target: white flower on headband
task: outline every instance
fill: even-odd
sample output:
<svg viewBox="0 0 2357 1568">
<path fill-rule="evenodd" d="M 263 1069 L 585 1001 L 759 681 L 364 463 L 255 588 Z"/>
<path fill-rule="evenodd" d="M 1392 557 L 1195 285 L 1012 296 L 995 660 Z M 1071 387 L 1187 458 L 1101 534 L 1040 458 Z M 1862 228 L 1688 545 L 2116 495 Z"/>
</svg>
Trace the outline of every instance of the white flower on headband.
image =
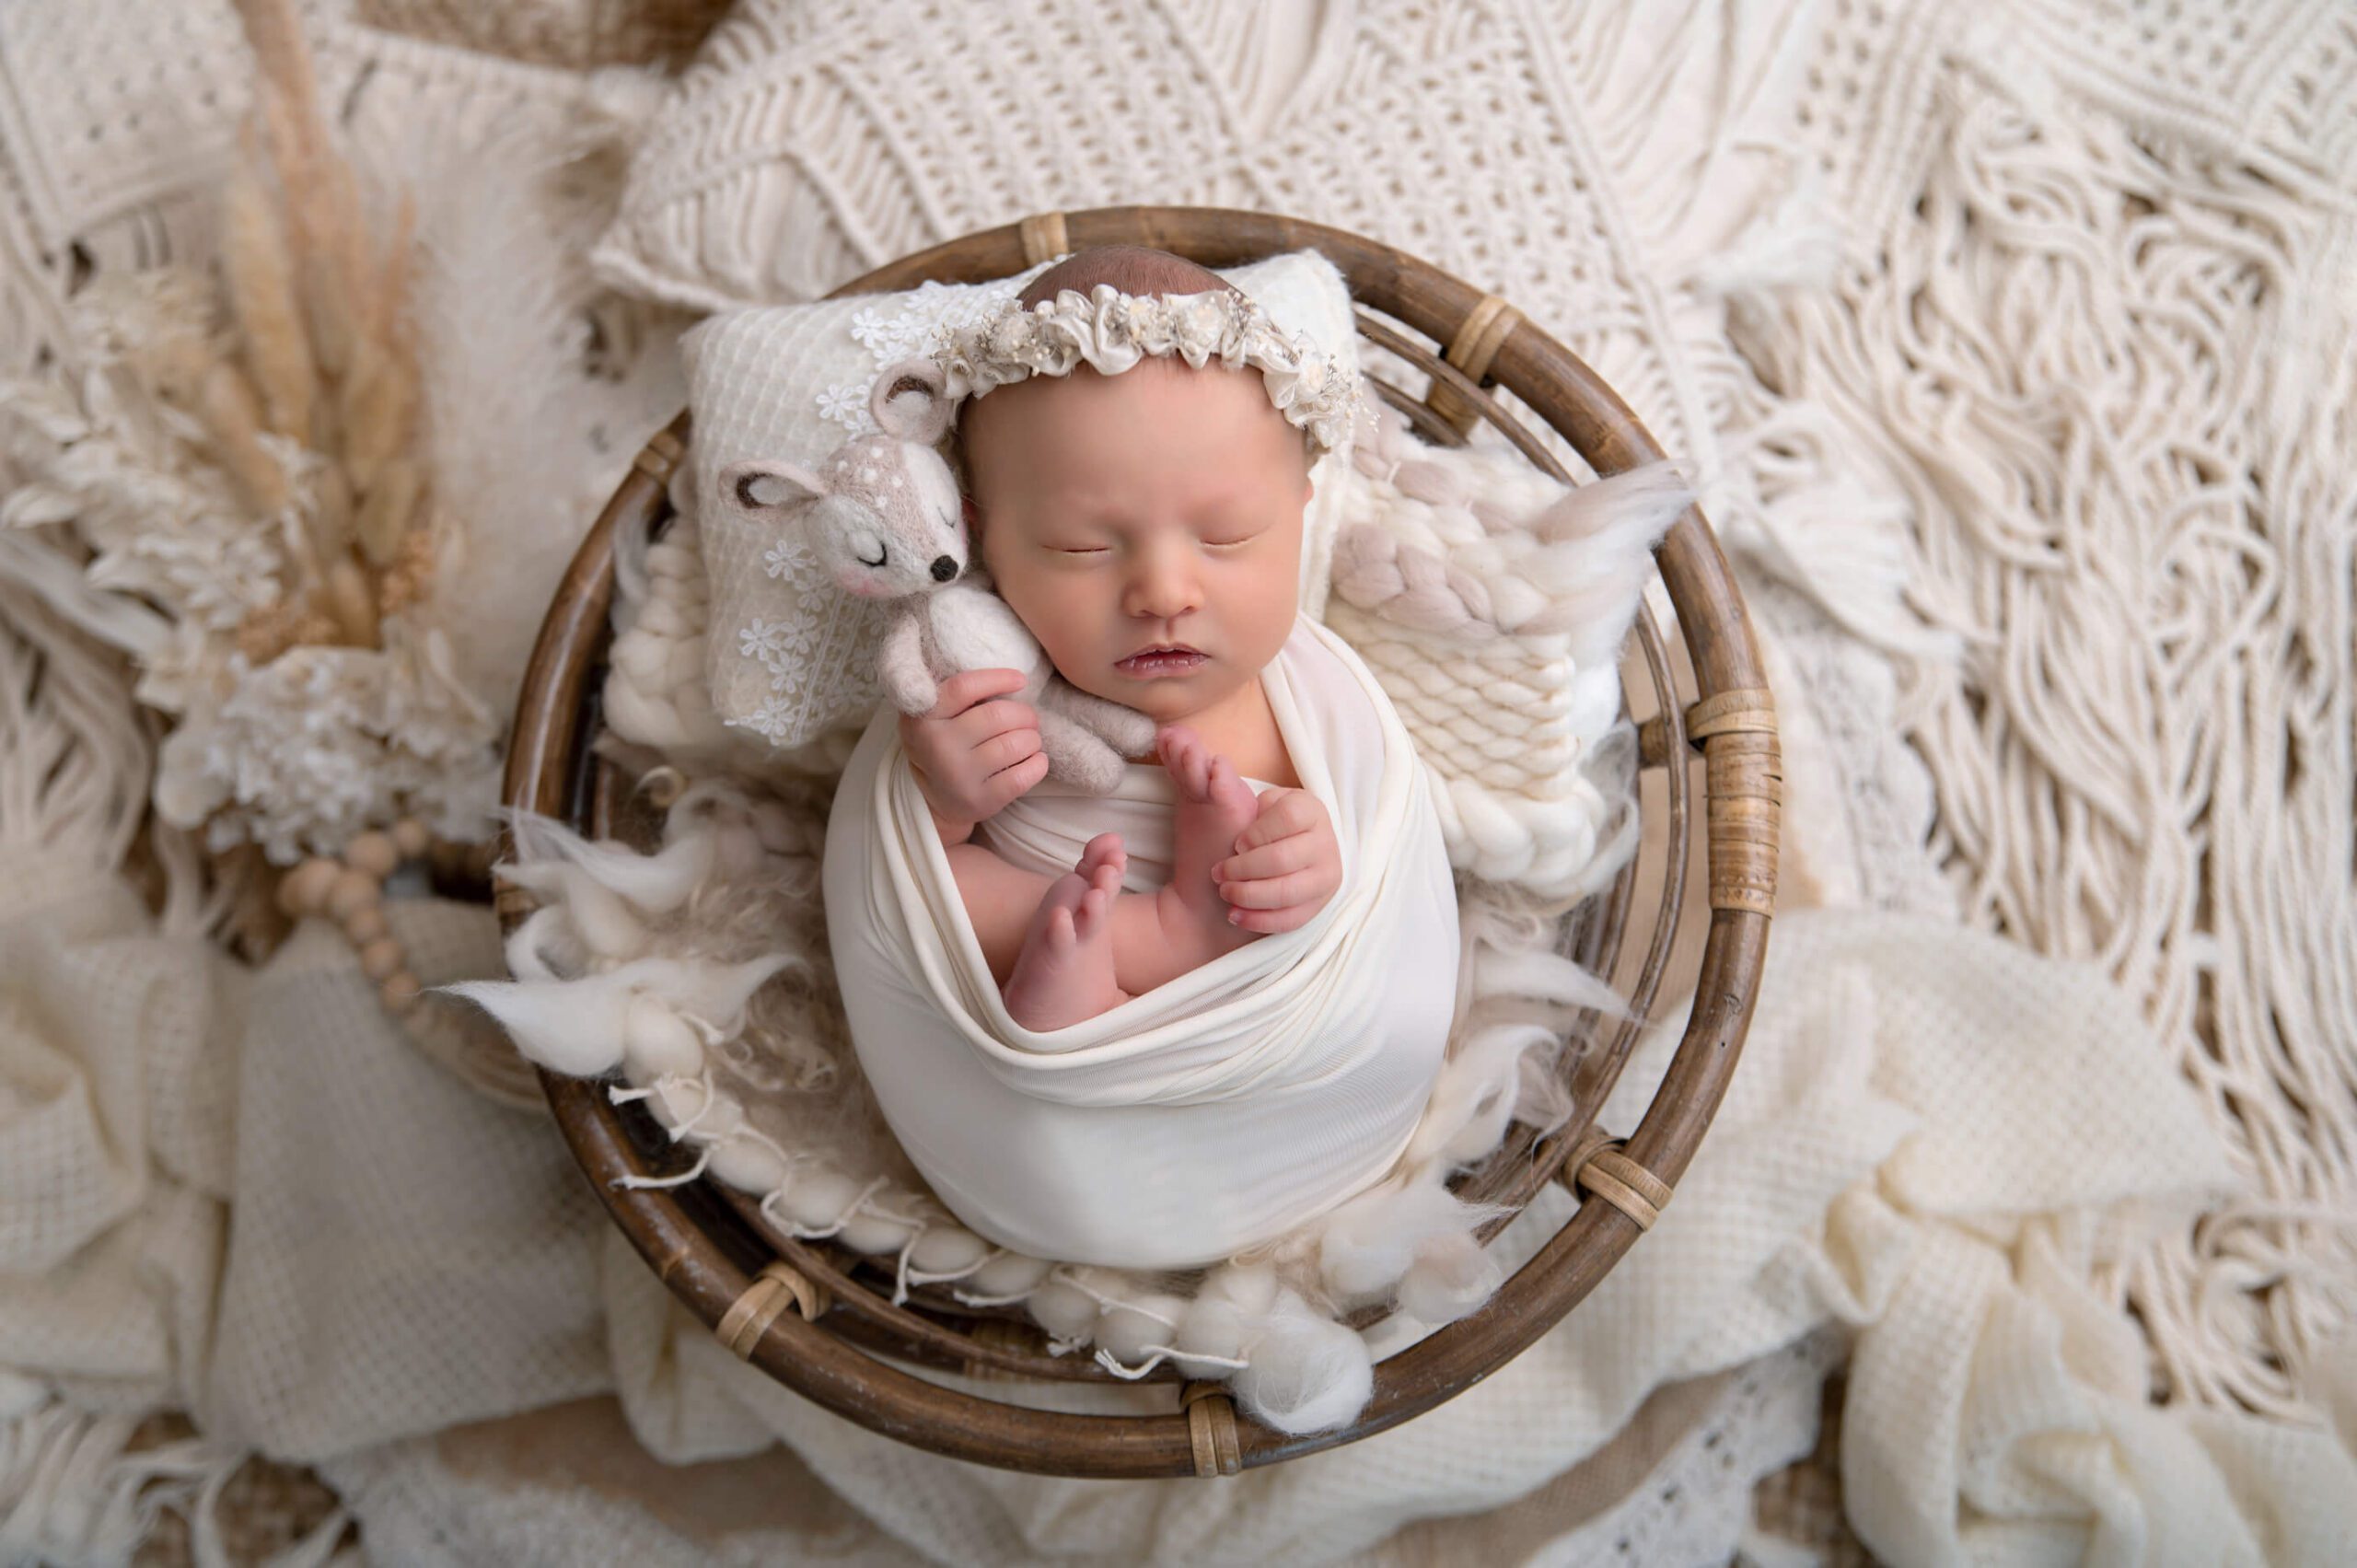
<svg viewBox="0 0 2357 1568">
<path fill-rule="evenodd" d="M 949 398 L 977 396 L 1036 375 L 1064 376 L 1084 361 L 1106 376 L 1125 372 L 1145 356 L 1178 355 L 1195 369 L 1215 362 L 1226 369 L 1258 368 L 1273 406 L 1321 449 L 1331 450 L 1348 437 L 1360 399 L 1353 378 L 1332 374 L 1328 360 L 1306 337 L 1287 339 L 1256 302 L 1232 291 L 1134 296 L 1100 284 L 1086 296 L 1070 289 L 1029 308 L 1012 300 L 976 322 L 942 328 L 934 356 L 945 373 Z"/>
</svg>

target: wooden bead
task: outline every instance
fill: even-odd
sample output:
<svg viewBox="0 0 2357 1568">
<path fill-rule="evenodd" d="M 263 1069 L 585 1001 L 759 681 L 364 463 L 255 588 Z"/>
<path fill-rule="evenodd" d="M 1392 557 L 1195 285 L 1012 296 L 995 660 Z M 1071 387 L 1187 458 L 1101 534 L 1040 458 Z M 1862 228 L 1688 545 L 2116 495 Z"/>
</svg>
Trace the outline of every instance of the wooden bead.
<svg viewBox="0 0 2357 1568">
<path fill-rule="evenodd" d="M 367 874 L 380 881 L 396 869 L 401 858 L 392 839 L 384 832 L 367 831 L 354 837 L 345 850 L 344 860 L 348 865 Z"/>
<path fill-rule="evenodd" d="M 405 953 L 402 945 L 388 936 L 369 943 L 359 951 L 359 961 L 364 974 L 372 981 L 386 982 L 403 971 L 405 967 Z"/>
<path fill-rule="evenodd" d="M 389 924 L 381 905 L 370 905 L 355 911 L 343 921 L 343 928 L 347 938 L 355 948 L 360 948 L 387 936 Z"/>
<path fill-rule="evenodd" d="M 395 823 L 390 831 L 392 843 L 404 860 L 424 855 L 432 842 L 432 835 L 423 823 L 412 818 L 405 818 Z"/>
<path fill-rule="evenodd" d="M 379 991 L 380 1000 L 387 1009 L 396 1014 L 405 1014 L 413 1008 L 419 1001 L 422 988 L 414 976 L 405 971 L 394 973 L 382 981 Z"/>
<path fill-rule="evenodd" d="M 338 873 L 328 895 L 327 912 L 339 921 L 346 920 L 360 910 L 376 905 L 381 899 L 381 884 L 378 879 L 358 870 L 347 868 Z"/>
<path fill-rule="evenodd" d="M 323 911 L 340 869 L 336 862 L 323 858 L 311 858 L 299 865 L 282 881 L 277 892 L 278 906 L 284 912 L 296 919 Z"/>
</svg>

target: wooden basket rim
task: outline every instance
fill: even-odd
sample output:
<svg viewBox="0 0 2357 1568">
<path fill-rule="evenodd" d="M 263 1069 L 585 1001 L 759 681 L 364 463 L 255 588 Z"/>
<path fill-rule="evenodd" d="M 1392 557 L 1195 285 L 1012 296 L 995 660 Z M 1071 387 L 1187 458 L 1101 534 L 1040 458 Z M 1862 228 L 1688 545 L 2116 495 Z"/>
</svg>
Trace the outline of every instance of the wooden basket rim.
<svg viewBox="0 0 2357 1568">
<path fill-rule="evenodd" d="M 1765 678 L 1739 592 L 1700 508 L 1687 510 L 1655 552 L 1689 648 L 1701 698 L 1691 710 L 1666 705 L 1653 748 L 1662 758 L 1686 756 L 1689 712 L 1706 763 L 1706 841 L 1713 909 L 1688 1028 L 1651 1106 L 1626 1140 L 1590 1139 L 1565 1173 L 1608 1202 L 1585 1203 L 1483 1308 L 1378 1365 L 1374 1399 L 1352 1426 L 1293 1438 L 1242 1420 L 1219 1446 L 1225 1472 L 1302 1456 L 1369 1436 L 1434 1407 L 1517 1355 L 1593 1289 L 1658 1210 L 1637 1188 L 1666 1200 L 1716 1109 L 1739 1053 L 1762 969 L 1774 882 L 1777 752 Z M 1586 365 L 1503 302 L 1405 253 L 1338 229 L 1265 214 L 1206 208 L 1121 207 L 1042 216 L 963 237 L 879 268 L 835 291 L 834 296 L 1008 275 L 1042 258 L 1042 249 L 1137 242 L 1224 267 L 1292 250 L 1316 249 L 1340 266 L 1353 296 L 1450 351 L 1435 370 L 1432 408 L 1452 418 L 1495 411 L 1482 386 L 1497 383 L 1540 414 L 1602 475 L 1663 457 L 1642 424 Z M 1225 1406 L 1219 1394 L 1167 1415 L 1083 1416 L 1002 1403 L 915 1377 L 793 1311 L 782 1311 L 738 1351 L 791 1388 L 875 1430 L 955 1458 L 1037 1472 L 1106 1478 L 1202 1474 L 1206 1407 Z M 653 440 L 601 512 L 552 601 L 520 693 L 503 792 L 509 807 L 563 816 L 578 804 L 594 693 L 582 690 L 607 630 L 617 527 L 659 514 L 688 432 L 684 412 Z M 691 1190 L 624 1191 L 614 1180 L 644 1166 L 598 1082 L 541 1076 L 565 1140 L 616 1221 L 672 1291 L 716 1329 L 769 1263 L 716 1195 Z M 1600 1151 L 1618 1163 L 1596 1176 Z"/>
</svg>

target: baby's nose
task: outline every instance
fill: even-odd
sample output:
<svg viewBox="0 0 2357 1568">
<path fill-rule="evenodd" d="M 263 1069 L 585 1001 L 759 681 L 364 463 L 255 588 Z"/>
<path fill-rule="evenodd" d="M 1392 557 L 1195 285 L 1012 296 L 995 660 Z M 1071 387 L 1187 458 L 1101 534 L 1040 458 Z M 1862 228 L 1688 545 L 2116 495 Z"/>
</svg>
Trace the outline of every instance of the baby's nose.
<svg viewBox="0 0 2357 1568">
<path fill-rule="evenodd" d="M 953 557 L 945 554 L 935 558 L 930 564 L 931 576 L 937 582 L 946 583 L 958 575 L 958 566 Z"/>
</svg>

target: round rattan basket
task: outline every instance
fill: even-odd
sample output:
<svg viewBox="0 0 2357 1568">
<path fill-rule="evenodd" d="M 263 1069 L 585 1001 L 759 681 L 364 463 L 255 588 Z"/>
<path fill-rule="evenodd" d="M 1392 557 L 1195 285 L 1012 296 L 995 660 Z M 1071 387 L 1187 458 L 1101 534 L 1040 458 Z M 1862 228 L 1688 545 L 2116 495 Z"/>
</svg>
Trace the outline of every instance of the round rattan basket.
<svg viewBox="0 0 2357 1568">
<path fill-rule="evenodd" d="M 1641 765 L 1657 774 L 1669 871 L 1641 909 L 1633 863 L 1608 892 L 1566 919 L 1565 948 L 1598 972 L 1612 973 L 1626 944 L 1644 956 L 1628 989 L 1633 1018 L 1573 1040 L 1561 1067 L 1582 1117 L 1543 1139 L 1521 1131 L 1458 1184 L 1460 1194 L 1519 1208 L 1550 1180 L 1567 1181 L 1589 1199 L 1484 1307 L 1380 1364 L 1371 1402 L 1348 1428 L 1290 1437 L 1238 1417 L 1223 1388 L 1168 1379 L 1168 1409 L 1152 1415 L 1070 1414 L 984 1397 L 922 1376 L 927 1366 L 984 1377 L 1099 1382 L 1109 1376 L 1084 1356 L 1051 1356 L 1028 1319 L 965 1309 L 941 1291 L 893 1304 L 889 1279 L 853 1253 L 779 1234 L 749 1201 L 702 1181 L 668 1189 L 626 1189 L 620 1179 L 674 1175 L 685 1163 L 640 1104 L 613 1105 L 602 1083 L 542 1075 L 563 1134 L 616 1222 L 668 1285 L 732 1350 L 804 1396 L 883 1434 L 958 1459 L 1035 1472 L 1105 1479 L 1228 1474 L 1352 1442 L 1429 1411 L 1509 1362 L 1580 1302 L 1660 1213 L 1710 1122 L 1737 1059 L 1761 970 L 1774 889 L 1780 768 L 1773 713 L 1747 614 L 1718 544 L 1698 509 L 1687 511 L 1655 552 L 1698 690 L 1678 691 L 1667 645 L 1649 615 L 1637 627 L 1652 715 L 1638 729 Z M 1263 214 L 1134 206 L 1043 215 L 951 242 L 875 271 L 838 292 L 851 294 L 999 278 L 1068 250 L 1106 243 L 1144 243 L 1218 267 L 1313 248 L 1338 264 L 1358 305 L 1362 335 L 1413 368 L 1414 388 L 1377 386 L 1427 439 L 1455 444 L 1486 419 L 1538 467 L 1563 477 L 1547 445 L 1483 389 L 1505 388 L 1603 475 L 1661 458 L 1650 435 L 1589 367 L 1505 303 L 1401 252 L 1350 233 Z M 600 835 L 631 835 L 628 788 L 595 753 L 618 529 L 659 529 L 668 518 L 667 482 L 685 457 L 687 415 L 651 439 L 586 537 L 548 610 L 518 703 L 505 800 Z M 1689 1023 L 1655 1099 L 1638 1124 L 1617 1138 L 1592 1125 L 1662 987 L 1689 857 L 1706 854 L 1710 919 Z M 1690 827 L 1698 777 L 1704 821 L 1699 846 Z"/>
</svg>

